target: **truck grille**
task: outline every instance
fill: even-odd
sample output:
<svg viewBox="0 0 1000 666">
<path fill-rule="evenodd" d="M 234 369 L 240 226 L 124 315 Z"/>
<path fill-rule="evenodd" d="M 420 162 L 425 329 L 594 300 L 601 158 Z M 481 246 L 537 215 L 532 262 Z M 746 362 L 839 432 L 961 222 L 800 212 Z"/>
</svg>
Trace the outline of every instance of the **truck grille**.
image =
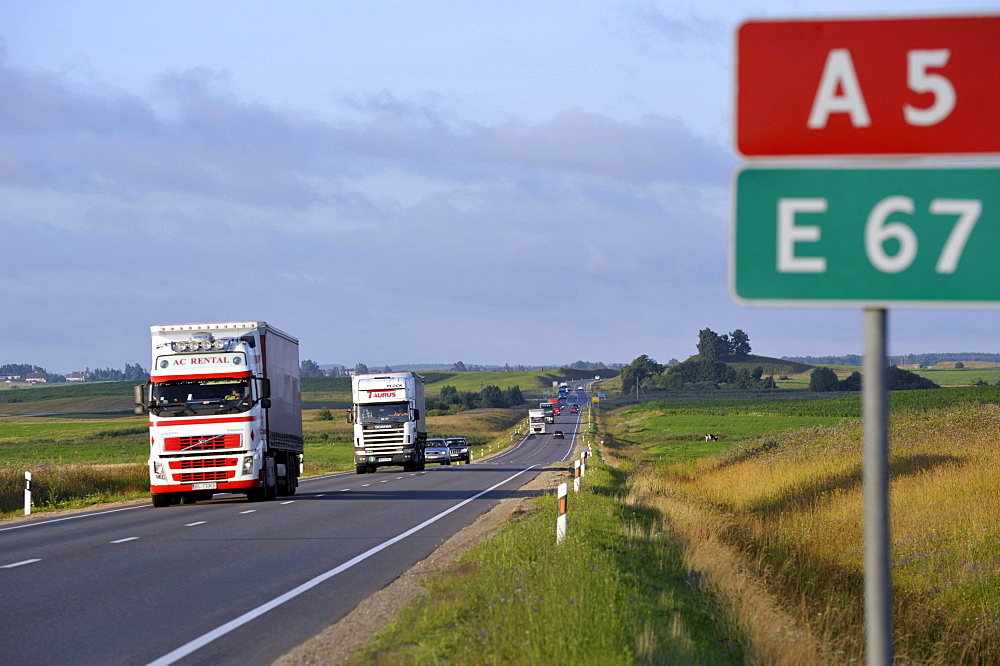
<svg viewBox="0 0 1000 666">
<path fill-rule="evenodd" d="M 241 448 L 242 439 L 239 433 L 221 435 L 170 437 L 164 439 L 164 451 L 196 451 L 232 448 Z"/>
<path fill-rule="evenodd" d="M 366 453 L 371 455 L 385 454 L 402 451 L 406 443 L 406 438 L 404 428 L 398 428 L 396 429 L 390 429 L 368 430 L 363 431 L 363 442 Z"/>
<path fill-rule="evenodd" d="M 185 459 L 170 461 L 169 465 L 170 469 L 200 469 L 222 467 L 236 467 L 238 463 L 238 458 L 234 457 L 230 458 Z"/>
<path fill-rule="evenodd" d="M 184 483 L 193 483 L 207 481 L 223 481 L 229 479 L 234 478 L 235 474 L 235 470 L 219 470 L 217 471 L 209 471 L 174 474 L 173 478 L 175 482 Z"/>
</svg>

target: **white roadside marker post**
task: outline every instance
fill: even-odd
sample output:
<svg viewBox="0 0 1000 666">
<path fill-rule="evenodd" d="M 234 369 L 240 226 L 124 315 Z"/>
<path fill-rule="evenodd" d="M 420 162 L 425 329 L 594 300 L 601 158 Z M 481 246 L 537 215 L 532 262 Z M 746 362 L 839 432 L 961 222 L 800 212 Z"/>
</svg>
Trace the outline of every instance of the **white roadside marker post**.
<svg viewBox="0 0 1000 666">
<path fill-rule="evenodd" d="M 568 497 L 568 483 L 561 483 L 558 487 L 557 497 L 558 499 L 558 512 L 556 532 L 556 539 L 558 545 L 565 539 L 567 530 L 566 518 Z"/>
<path fill-rule="evenodd" d="M 579 460 L 575 460 L 574 463 L 574 492 L 578 492 L 580 483 L 581 471 L 581 464 Z"/>
<path fill-rule="evenodd" d="M 31 512 L 31 495 L 30 484 L 32 475 L 30 471 L 26 471 L 25 474 L 24 506 L 24 515 L 29 515 Z"/>
</svg>

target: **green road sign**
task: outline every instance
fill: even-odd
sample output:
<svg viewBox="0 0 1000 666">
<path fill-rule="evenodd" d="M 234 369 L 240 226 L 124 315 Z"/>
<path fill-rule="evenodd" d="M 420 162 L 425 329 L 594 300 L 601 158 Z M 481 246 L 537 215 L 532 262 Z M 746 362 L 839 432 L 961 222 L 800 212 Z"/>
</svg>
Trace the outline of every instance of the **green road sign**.
<svg viewBox="0 0 1000 666">
<path fill-rule="evenodd" d="M 1000 167 L 980 168 L 786 168 L 746 167 L 737 175 L 730 283 L 735 299 L 746 303 L 814 305 L 861 305 L 866 307 L 1000 304 Z"/>
</svg>

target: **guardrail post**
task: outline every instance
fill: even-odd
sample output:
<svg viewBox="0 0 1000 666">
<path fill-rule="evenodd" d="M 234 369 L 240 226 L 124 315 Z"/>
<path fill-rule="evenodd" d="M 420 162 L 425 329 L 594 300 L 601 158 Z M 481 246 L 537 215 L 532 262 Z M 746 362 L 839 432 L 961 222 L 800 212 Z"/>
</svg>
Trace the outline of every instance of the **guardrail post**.
<svg viewBox="0 0 1000 666">
<path fill-rule="evenodd" d="M 574 462 L 574 493 L 579 491 L 581 472 L 581 463 L 579 459 Z"/>
<path fill-rule="evenodd" d="M 585 476 L 586 468 L 586 458 L 587 460 L 586 452 L 582 452 L 580 459 L 580 476 L 581 478 Z"/>
<path fill-rule="evenodd" d="M 556 539 L 558 545 L 565 539 L 567 530 L 566 519 L 568 496 L 568 487 L 567 483 L 561 483 L 558 487 L 557 497 L 558 499 L 558 514 L 556 532 Z"/>
<path fill-rule="evenodd" d="M 24 515 L 29 515 L 31 512 L 31 495 L 30 484 L 32 476 L 31 471 L 26 471 L 25 474 L 24 506 Z"/>
</svg>

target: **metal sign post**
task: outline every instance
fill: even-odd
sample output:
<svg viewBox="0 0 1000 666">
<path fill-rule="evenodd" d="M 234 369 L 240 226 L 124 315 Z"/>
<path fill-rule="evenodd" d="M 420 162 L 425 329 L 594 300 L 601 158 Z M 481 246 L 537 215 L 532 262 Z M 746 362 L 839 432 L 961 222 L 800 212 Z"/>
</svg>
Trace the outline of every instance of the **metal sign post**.
<svg viewBox="0 0 1000 666">
<path fill-rule="evenodd" d="M 865 312 L 863 394 L 863 428 L 864 450 L 863 473 L 865 577 L 866 641 L 867 664 L 893 664 L 892 608 L 892 591 L 890 563 L 889 500 L 888 395 L 886 383 L 887 333 L 886 328 L 887 310 L 879 308 L 867 308 Z"/>
</svg>

